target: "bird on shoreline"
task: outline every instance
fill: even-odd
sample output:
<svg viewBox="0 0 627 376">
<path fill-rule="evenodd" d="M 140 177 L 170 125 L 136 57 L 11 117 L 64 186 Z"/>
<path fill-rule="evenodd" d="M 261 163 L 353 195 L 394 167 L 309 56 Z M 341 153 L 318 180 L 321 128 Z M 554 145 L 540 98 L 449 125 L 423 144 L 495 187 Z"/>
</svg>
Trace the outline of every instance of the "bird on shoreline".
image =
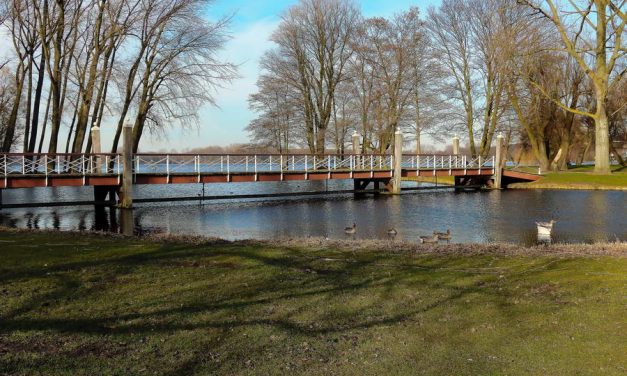
<svg viewBox="0 0 627 376">
<path fill-rule="evenodd" d="M 556 222 L 556 221 L 552 219 L 548 222 L 536 222 L 539 237 L 540 236 L 550 236 L 552 231 L 553 226 Z"/>
<path fill-rule="evenodd" d="M 395 228 L 391 228 L 387 230 L 387 234 L 390 236 L 396 236 L 398 232 L 397 231 Z"/>
<path fill-rule="evenodd" d="M 450 240 L 452 236 L 451 233 L 450 229 L 446 229 L 448 230 L 445 232 L 439 232 L 435 231 L 434 230 L 433 235 L 437 235 L 440 240 Z"/>
<path fill-rule="evenodd" d="M 348 234 L 355 234 L 356 232 L 356 222 L 355 224 L 354 222 L 352 227 L 346 227 L 344 230 L 345 233 Z"/>
<path fill-rule="evenodd" d="M 439 239 L 439 235 L 435 234 L 431 236 L 419 236 L 420 243 L 437 243 Z"/>
</svg>

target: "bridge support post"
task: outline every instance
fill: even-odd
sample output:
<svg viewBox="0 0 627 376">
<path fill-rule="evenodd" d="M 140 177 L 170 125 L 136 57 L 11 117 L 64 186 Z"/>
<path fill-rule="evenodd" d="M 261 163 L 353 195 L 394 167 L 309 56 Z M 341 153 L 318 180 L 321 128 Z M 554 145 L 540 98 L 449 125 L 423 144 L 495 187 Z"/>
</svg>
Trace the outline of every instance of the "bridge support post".
<svg viewBox="0 0 627 376">
<path fill-rule="evenodd" d="M 398 128 L 395 133 L 394 150 L 394 159 L 392 184 L 392 188 L 390 193 L 395 194 L 400 194 L 401 190 L 402 170 L 402 157 L 403 137 L 401 132 Z"/>
<path fill-rule="evenodd" d="M 502 189 L 502 170 L 504 157 L 503 152 L 503 136 L 500 132 L 497 137 L 496 148 L 496 153 L 494 165 L 494 188 L 498 189 Z"/>
<path fill-rule="evenodd" d="M 133 173 L 132 152 L 133 143 L 132 140 L 132 126 L 130 123 L 126 123 L 123 128 L 123 153 L 122 157 L 123 161 L 122 184 L 120 192 L 120 199 L 119 208 L 129 209 L 132 208 L 132 177 Z"/>
<path fill-rule="evenodd" d="M 94 122 L 94 126 L 91 128 L 92 146 L 92 151 L 91 149 L 92 154 L 101 154 L 101 144 L 100 127 L 96 126 Z M 102 159 L 99 155 L 95 159 L 92 173 L 96 172 L 97 173 L 102 173 Z"/>
<path fill-rule="evenodd" d="M 357 132 L 355 130 L 352 136 L 352 148 L 353 154 L 359 154 L 361 153 L 360 140 L 360 136 Z"/>
<path fill-rule="evenodd" d="M 134 235 L 134 221 L 133 210 L 129 208 L 123 208 L 119 210 L 120 222 L 120 231 L 123 235 L 130 236 Z"/>
<path fill-rule="evenodd" d="M 459 155 L 460 153 L 460 141 L 458 136 L 456 135 L 455 135 L 452 141 L 452 151 L 453 155 Z"/>
</svg>

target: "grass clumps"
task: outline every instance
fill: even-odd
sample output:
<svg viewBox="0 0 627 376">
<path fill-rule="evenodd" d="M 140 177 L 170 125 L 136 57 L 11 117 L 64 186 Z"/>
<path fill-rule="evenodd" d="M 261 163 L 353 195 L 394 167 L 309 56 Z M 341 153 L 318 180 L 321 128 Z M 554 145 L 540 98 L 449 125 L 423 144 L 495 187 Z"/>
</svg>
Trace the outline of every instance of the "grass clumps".
<svg viewBox="0 0 627 376">
<path fill-rule="evenodd" d="M 295 241 L 285 243 L 202 241 L 185 242 L 178 239 L 117 238 L 79 234 L 0 232 L 0 374 L 306 374 L 311 375 L 424 374 L 624 374 L 626 368 L 624 302 L 627 283 L 627 245 L 621 243 L 606 245 L 597 253 L 593 245 L 575 247 L 570 254 L 563 248 L 532 248 L 529 252 L 513 246 L 485 245 L 466 256 L 462 245 L 453 252 L 439 252 L 441 248 L 401 245 L 400 250 L 361 248 L 339 243 L 300 245 Z"/>
</svg>

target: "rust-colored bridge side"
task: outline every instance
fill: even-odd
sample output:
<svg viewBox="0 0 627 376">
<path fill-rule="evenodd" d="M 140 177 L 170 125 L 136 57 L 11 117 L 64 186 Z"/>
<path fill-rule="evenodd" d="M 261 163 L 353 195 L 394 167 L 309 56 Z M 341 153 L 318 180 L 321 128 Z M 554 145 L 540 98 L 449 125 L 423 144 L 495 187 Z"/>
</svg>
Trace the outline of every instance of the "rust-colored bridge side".
<svg viewBox="0 0 627 376">
<path fill-rule="evenodd" d="M 397 157 L 387 154 L 329 154 L 321 155 L 299 154 L 134 154 L 124 162 L 123 154 L 0 154 L 0 205 L 2 189 L 74 186 L 94 186 L 95 201 L 113 201 L 124 194 L 125 175 L 130 185 L 161 184 L 225 183 L 352 179 L 356 190 L 364 190 L 373 182 L 376 191 L 382 183 L 389 191 L 396 171 L 402 177 L 431 176 L 435 177 L 454 176 L 457 185 L 475 185 L 489 182 L 495 174 L 495 158 L 472 158 L 462 155 L 420 155 L 404 154 Z M 521 181 L 536 181 L 540 176 L 515 171 L 503 170 L 503 179 Z"/>
</svg>

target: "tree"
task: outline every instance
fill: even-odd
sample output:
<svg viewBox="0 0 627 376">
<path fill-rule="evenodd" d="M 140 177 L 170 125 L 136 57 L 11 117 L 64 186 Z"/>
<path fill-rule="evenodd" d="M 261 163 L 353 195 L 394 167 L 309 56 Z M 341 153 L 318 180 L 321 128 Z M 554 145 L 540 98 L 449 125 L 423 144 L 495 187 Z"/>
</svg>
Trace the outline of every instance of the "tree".
<svg viewBox="0 0 627 376">
<path fill-rule="evenodd" d="M 257 82 L 258 92 L 249 96 L 249 108 L 260 115 L 252 121 L 247 128 L 253 141 L 261 146 L 275 149 L 280 153 L 288 152 L 296 134 L 295 129 L 302 119 L 299 112 L 301 105 L 299 94 L 280 74 L 269 73 L 261 75 Z M 267 69 L 271 69 L 274 65 L 269 61 L 262 59 Z"/>
<path fill-rule="evenodd" d="M 569 1 L 569 7 L 560 10 L 553 0 L 536 1 L 524 0 L 517 0 L 532 9 L 534 13 L 542 15 L 552 23 L 557 31 L 562 41 L 563 51 L 572 57 L 586 74 L 592 83 L 596 100 L 594 112 L 573 108 L 554 97 L 540 85 L 535 83 L 539 90 L 563 109 L 572 113 L 593 118 L 595 125 L 595 172 L 603 174 L 610 173 L 609 146 L 609 123 L 607 109 L 607 96 L 612 87 L 618 84 L 627 71 L 623 68 L 620 72 L 614 72 L 620 59 L 624 59 L 627 52 L 622 36 L 627 20 L 627 15 L 624 11 L 624 1 L 600 0 L 587 1 L 582 4 L 574 1 Z M 570 24 L 575 22 L 575 27 L 571 29 Z"/>
<path fill-rule="evenodd" d="M 235 77 L 235 65 L 221 61 L 217 54 L 224 45 L 227 39 L 225 32 L 228 25 L 228 18 L 212 24 L 198 16 L 204 1 L 190 0 L 175 13 L 174 13 L 167 24 L 167 28 L 162 30 L 159 35 L 145 52 L 142 58 L 143 74 L 138 82 L 137 113 L 133 127 L 133 151 L 136 152 L 144 129 L 147 124 L 157 131 L 162 130 L 167 122 L 177 122 L 181 125 L 186 125 L 195 120 L 196 110 L 203 103 L 214 103 L 212 93 L 215 88 Z"/>
<path fill-rule="evenodd" d="M 298 73 L 298 82 L 297 87 L 303 98 L 303 110 L 307 133 L 307 139 L 310 150 L 318 154 L 324 153 L 326 140 L 326 132 L 332 116 L 335 90 L 344 77 L 346 65 L 352 53 L 349 47 L 349 41 L 359 19 L 359 12 L 353 4 L 346 0 L 301 0 L 298 4 L 290 8 L 282 17 L 281 23 L 271 39 L 277 44 L 278 54 L 287 61 Z"/>
</svg>

